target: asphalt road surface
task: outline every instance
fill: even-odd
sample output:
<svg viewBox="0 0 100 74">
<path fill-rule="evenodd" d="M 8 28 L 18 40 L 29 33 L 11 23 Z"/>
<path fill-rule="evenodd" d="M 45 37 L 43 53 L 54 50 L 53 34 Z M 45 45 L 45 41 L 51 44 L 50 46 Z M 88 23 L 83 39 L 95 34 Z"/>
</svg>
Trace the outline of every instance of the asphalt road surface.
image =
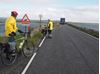
<svg viewBox="0 0 100 74">
<path fill-rule="evenodd" d="M 53 33 L 53 38 L 51 39 L 46 38 L 46 39 L 43 44 L 39 49 L 36 56 L 35 57 L 28 69 L 26 73 L 27 74 L 99 74 L 99 40 L 92 37 L 84 33 L 69 26 L 65 25 L 61 26 L 60 27 L 60 28 L 54 30 Z M 0 69 L 0 74 L 20 74 L 22 72 L 29 60 L 24 57 L 20 58 L 22 59 L 17 59 L 19 60 L 16 64 L 12 66 L 8 66 L 6 67 L 1 64 Z"/>
<path fill-rule="evenodd" d="M 98 40 L 91 37 L 77 30 L 66 25 L 62 26 L 58 29 L 54 30 L 53 34 L 53 38 L 51 39 L 46 39 L 42 46 L 39 50 L 38 53 L 33 61 L 31 65 L 26 73 L 27 74 L 98 74 L 99 60 L 99 42 Z"/>
</svg>

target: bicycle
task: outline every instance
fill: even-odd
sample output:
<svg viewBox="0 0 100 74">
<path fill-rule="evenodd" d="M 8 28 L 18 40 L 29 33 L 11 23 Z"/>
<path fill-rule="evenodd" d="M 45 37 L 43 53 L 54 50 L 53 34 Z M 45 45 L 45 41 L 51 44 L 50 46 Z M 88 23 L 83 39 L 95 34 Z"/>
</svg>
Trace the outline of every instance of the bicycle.
<svg viewBox="0 0 100 74">
<path fill-rule="evenodd" d="M 15 54 L 13 57 L 11 53 L 8 53 L 8 48 L 10 48 L 10 45 L 7 43 L 0 43 L 1 55 L 1 60 L 4 65 L 11 65 L 15 63 L 13 62 L 15 62 L 18 55 L 18 52 L 20 51 L 25 57 L 31 57 L 35 49 L 35 47 L 33 43 L 28 39 L 30 38 L 28 34 L 29 33 L 24 33 L 22 38 L 21 38 L 15 41 L 17 42 L 18 40 L 22 40 L 19 44 L 18 49 L 16 44 L 16 47 Z M 19 49 L 19 51 L 17 50 Z"/>
</svg>

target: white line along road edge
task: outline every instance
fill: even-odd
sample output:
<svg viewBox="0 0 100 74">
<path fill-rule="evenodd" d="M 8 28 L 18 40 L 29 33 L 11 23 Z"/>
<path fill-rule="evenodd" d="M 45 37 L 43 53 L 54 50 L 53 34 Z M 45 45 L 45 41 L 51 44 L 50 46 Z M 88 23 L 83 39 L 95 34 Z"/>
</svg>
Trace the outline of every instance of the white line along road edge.
<svg viewBox="0 0 100 74">
<path fill-rule="evenodd" d="M 35 57 L 37 53 L 34 53 L 30 60 L 26 66 L 21 74 L 25 74 L 30 65 Z"/>
<path fill-rule="evenodd" d="M 35 52 L 31 58 L 28 63 L 24 69 L 21 74 L 25 74 L 27 70 L 31 64 L 37 53 Z M 46 38 L 46 36 L 45 36 L 39 45 L 39 47 L 41 47 L 43 43 Z"/>
<path fill-rule="evenodd" d="M 39 45 L 39 47 L 41 47 L 43 43 L 46 38 L 46 36 L 45 36 Z"/>
</svg>

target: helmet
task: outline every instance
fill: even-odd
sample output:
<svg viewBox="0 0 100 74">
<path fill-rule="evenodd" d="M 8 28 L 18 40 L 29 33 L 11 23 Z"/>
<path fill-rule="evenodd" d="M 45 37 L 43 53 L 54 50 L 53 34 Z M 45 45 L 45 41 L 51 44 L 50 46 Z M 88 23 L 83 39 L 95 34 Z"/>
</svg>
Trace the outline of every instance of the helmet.
<svg viewBox="0 0 100 74">
<path fill-rule="evenodd" d="M 12 16 L 17 17 L 18 13 L 16 11 L 12 11 L 11 14 Z"/>
</svg>

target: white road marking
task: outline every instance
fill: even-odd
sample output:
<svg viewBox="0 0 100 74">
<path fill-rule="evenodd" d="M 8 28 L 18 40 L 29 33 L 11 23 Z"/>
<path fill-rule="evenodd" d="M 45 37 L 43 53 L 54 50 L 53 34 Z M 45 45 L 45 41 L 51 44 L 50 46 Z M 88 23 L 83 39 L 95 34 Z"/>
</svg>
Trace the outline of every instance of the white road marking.
<svg viewBox="0 0 100 74">
<path fill-rule="evenodd" d="M 33 55 L 24 69 L 21 74 L 25 74 L 31 64 L 37 53 L 34 53 Z M 40 48 L 46 38 L 45 36 L 39 45 Z"/>
<path fill-rule="evenodd" d="M 46 35 L 41 42 L 39 46 L 40 48 L 46 38 Z"/>
<path fill-rule="evenodd" d="M 34 53 L 30 60 L 26 66 L 21 74 L 25 74 L 31 63 L 35 57 L 37 53 Z"/>
</svg>

